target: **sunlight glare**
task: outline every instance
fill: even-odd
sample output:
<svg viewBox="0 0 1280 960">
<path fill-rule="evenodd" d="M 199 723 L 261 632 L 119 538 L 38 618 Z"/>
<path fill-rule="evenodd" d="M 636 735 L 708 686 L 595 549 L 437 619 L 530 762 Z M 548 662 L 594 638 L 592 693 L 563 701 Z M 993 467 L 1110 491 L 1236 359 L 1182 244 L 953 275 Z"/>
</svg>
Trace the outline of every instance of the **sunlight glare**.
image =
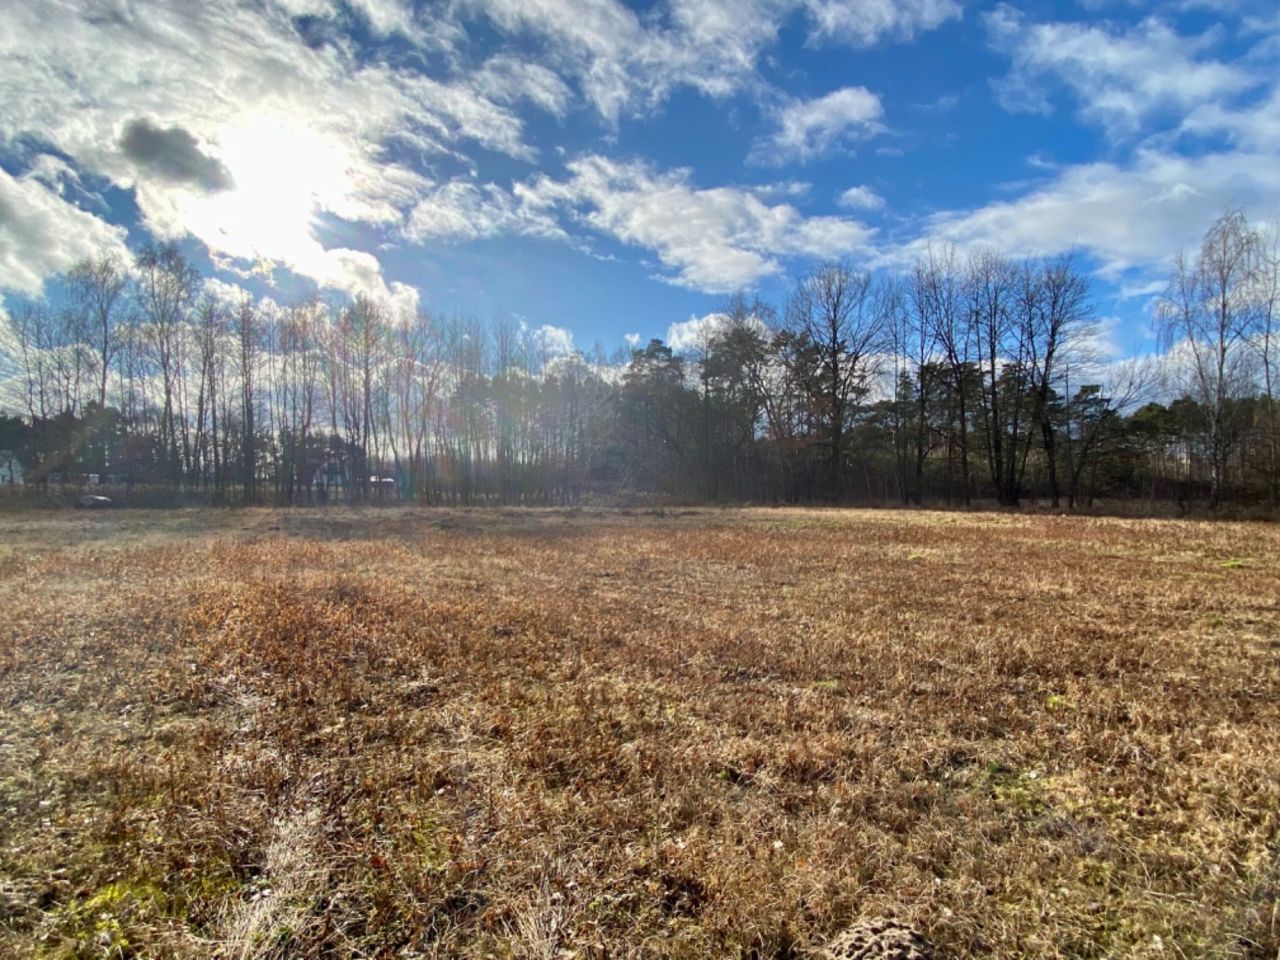
<svg viewBox="0 0 1280 960">
<path fill-rule="evenodd" d="M 325 255 L 312 230 L 317 212 L 337 208 L 352 191 L 352 158 L 349 150 L 331 136 L 279 117 L 259 115 L 226 127 L 217 138 L 220 156 L 235 181 L 231 190 L 192 198 L 188 213 L 193 232 L 212 247 L 237 258 L 282 260 L 300 272 L 315 271 Z"/>
</svg>

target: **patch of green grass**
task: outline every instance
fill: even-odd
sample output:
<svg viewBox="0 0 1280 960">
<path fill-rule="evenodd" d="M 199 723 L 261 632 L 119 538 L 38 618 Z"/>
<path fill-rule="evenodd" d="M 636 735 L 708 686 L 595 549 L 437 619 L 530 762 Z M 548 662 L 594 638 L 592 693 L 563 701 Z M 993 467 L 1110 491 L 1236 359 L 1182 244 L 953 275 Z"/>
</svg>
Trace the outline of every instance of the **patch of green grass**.
<svg viewBox="0 0 1280 960">
<path fill-rule="evenodd" d="M 134 930 L 144 930 L 153 923 L 170 915 L 170 898 L 152 882 L 132 882 L 121 880 L 104 885 L 85 899 L 66 904 L 56 915 L 56 925 L 70 956 L 94 956 L 115 957 L 132 955 L 137 944 Z"/>
<path fill-rule="evenodd" d="M 989 764 L 986 770 L 986 779 L 993 798 L 997 805 L 1021 816 L 1033 816 L 1043 813 L 1048 807 L 1039 773 L 1035 771 L 1018 771 L 997 762 Z"/>
</svg>

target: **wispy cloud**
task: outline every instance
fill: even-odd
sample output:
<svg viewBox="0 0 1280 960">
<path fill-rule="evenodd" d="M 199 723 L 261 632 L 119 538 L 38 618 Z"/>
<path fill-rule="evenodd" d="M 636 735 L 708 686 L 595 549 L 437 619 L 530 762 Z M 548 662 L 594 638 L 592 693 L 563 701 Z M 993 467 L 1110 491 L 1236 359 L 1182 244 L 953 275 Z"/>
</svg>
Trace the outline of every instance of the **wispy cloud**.
<svg viewBox="0 0 1280 960">
<path fill-rule="evenodd" d="M 1062 22 L 1032 23 L 1025 14 L 1005 3 L 984 16 L 991 46 L 1011 57 L 1012 70 L 993 85 L 1000 101 L 1009 110 L 1047 113 L 1052 109 L 1050 94 L 1061 87 L 1072 93 L 1081 116 L 1119 137 L 1139 132 L 1149 118 L 1163 111 L 1183 112 L 1204 104 L 1212 103 L 1257 86 L 1258 78 L 1240 65 L 1223 62 L 1209 55 L 1214 45 L 1213 35 L 1183 36 L 1159 18 L 1151 17 L 1132 27 Z"/>
<path fill-rule="evenodd" d="M 1240 205 L 1263 220 L 1280 208 L 1280 168 L 1271 155 L 1242 151 L 1186 156 L 1147 147 L 1138 151 L 1131 163 L 1085 163 L 1064 167 L 1051 180 L 1011 200 L 992 202 L 970 210 L 940 212 L 929 218 L 920 237 L 885 253 L 884 263 L 902 262 L 939 239 L 952 240 L 962 247 L 989 246 L 1017 256 L 1036 256 L 1082 249 L 1098 260 L 1105 275 L 1117 278 L 1132 268 L 1164 269 L 1181 246 L 1194 245 L 1209 222 L 1229 205 Z"/>
<path fill-rule="evenodd" d="M 837 147 L 845 146 L 883 131 L 883 106 L 879 96 L 862 86 L 842 88 L 813 99 L 791 101 L 777 110 L 775 117 L 776 131 L 756 144 L 750 154 L 754 162 L 779 164 L 790 162 L 804 163 Z"/>
</svg>

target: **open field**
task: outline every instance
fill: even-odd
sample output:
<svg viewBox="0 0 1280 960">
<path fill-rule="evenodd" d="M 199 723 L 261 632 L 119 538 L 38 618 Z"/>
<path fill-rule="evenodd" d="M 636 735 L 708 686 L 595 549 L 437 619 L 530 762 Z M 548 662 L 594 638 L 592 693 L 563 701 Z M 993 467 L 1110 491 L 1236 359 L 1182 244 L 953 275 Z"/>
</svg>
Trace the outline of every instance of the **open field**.
<svg viewBox="0 0 1280 960">
<path fill-rule="evenodd" d="M 920 926 L 950 957 L 1278 957 L 1280 941 L 1280 527 L 1258 525 L 883 511 L 710 510 L 655 514 L 383 510 L 121 512 L 0 516 L 0 956 L 797 957 L 859 915 L 892 915 Z"/>
</svg>

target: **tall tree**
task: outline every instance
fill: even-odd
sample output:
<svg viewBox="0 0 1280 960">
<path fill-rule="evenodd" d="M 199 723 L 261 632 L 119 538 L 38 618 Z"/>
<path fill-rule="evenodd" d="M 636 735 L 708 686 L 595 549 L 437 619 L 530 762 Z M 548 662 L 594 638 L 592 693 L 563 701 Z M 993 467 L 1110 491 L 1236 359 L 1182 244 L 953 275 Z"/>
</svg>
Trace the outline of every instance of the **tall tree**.
<svg viewBox="0 0 1280 960">
<path fill-rule="evenodd" d="M 67 275 L 73 305 L 84 315 L 86 333 L 91 336 L 98 378 L 98 404 L 106 408 L 109 378 L 118 344 L 117 327 L 121 310 L 125 307 L 130 271 L 124 262 L 114 254 L 104 253 L 92 258 L 87 258 L 74 265 Z"/>
<path fill-rule="evenodd" d="M 160 419 L 161 434 L 159 440 L 171 482 L 176 485 L 180 480 L 184 460 L 182 446 L 185 436 L 185 410 L 181 409 L 184 362 L 185 326 L 198 282 L 198 273 L 186 260 L 176 246 L 172 244 L 146 248 L 138 255 L 136 296 L 143 326 L 145 342 L 160 376 L 162 396 Z"/>
<path fill-rule="evenodd" d="M 246 297 L 241 303 L 237 312 L 236 327 L 241 393 L 241 483 L 244 503 L 256 503 L 257 495 L 258 442 L 257 423 L 257 379 L 259 360 L 259 341 L 261 336 L 256 309 Z"/>
<path fill-rule="evenodd" d="M 1185 252 L 1179 255 L 1172 280 L 1157 310 L 1163 346 L 1180 354 L 1188 391 L 1206 411 L 1208 423 L 1208 454 L 1210 470 L 1210 507 L 1216 509 L 1223 499 L 1230 448 L 1241 406 L 1234 401 L 1250 390 L 1252 353 L 1249 340 L 1259 327 L 1258 276 L 1264 261 L 1261 240 L 1240 210 L 1228 210 L 1210 227 L 1194 260 L 1189 260 Z"/>
<path fill-rule="evenodd" d="M 1261 370 L 1263 387 L 1265 442 L 1268 457 L 1267 472 L 1268 497 L 1273 508 L 1280 506 L 1280 411 L 1278 407 L 1277 388 L 1280 383 L 1280 224 L 1273 225 L 1263 240 L 1256 278 L 1257 329 L 1252 337 Z"/>
<path fill-rule="evenodd" d="M 1089 299 L 1089 282 L 1076 268 L 1072 257 L 1067 255 L 1040 265 L 1035 308 L 1026 316 L 1032 326 L 1026 331 L 1027 359 L 1035 402 L 1035 416 L 1040 429 L 1052 505 L 1056 508 L 1060 505 L 1060 485 L 1057 467 L 1059 458 L 1057 446 L 1058 436 L 1054 400 L 1061 382 L 1060 369 L 1071 361 L 1093 329 L 1093 309 Z"/>
<path fill-rule="evenodd" d="M 974 378 L 973 347 L 966 310 L 964 276 L 954 247 L 947 246 L 937 250 L 931 249 L 925 258 L 923 279 L 927 301 L 925 316 L 930 327 L 933 342 L 940 351 L 948 376 L 946 387 L 948 414 L 948 476 L 950 481 L 952 460 L 958 457 L 962 501 L 967 505 L 971 500 L 969 415 L 969 403 Z"/>
<path fill-rule="evenodd" d="M 1019 421 L 1025 382 L 1023 324 L 1015 322 L 1015 315 L 1030 310 L 1034 290 L 1027 284 L 1020 285 L 1019 270 L 1010 260 L 991 250 L 978 250 L 970 256 L 966 273 L 966 307 L 970 334 L 975 345 L 983 379 L 982 401 L 980 411 L 990 475 L 998 503 L 1016 506 L 1019 496 L 1016 466 L 1018 459 Z"/>
<path fill-rule="evenodd" d="M 847 495 L 844 461 L 847 435 L 858 403 L 868 392 L 873 374 L 878 370 L 877 353 L 883 346 L 885 327 L 874 292 L 871 273 L 853 270 L 847 263 L 827 263 L 799 281 L 787 304 L 787 326 L 798 342 L 797 356 L 802 365 L 801 378 L 822 431 L 818 443 L 826 449 L 826 474 L 828 494 L 841 499 Z"/>
</svg>

